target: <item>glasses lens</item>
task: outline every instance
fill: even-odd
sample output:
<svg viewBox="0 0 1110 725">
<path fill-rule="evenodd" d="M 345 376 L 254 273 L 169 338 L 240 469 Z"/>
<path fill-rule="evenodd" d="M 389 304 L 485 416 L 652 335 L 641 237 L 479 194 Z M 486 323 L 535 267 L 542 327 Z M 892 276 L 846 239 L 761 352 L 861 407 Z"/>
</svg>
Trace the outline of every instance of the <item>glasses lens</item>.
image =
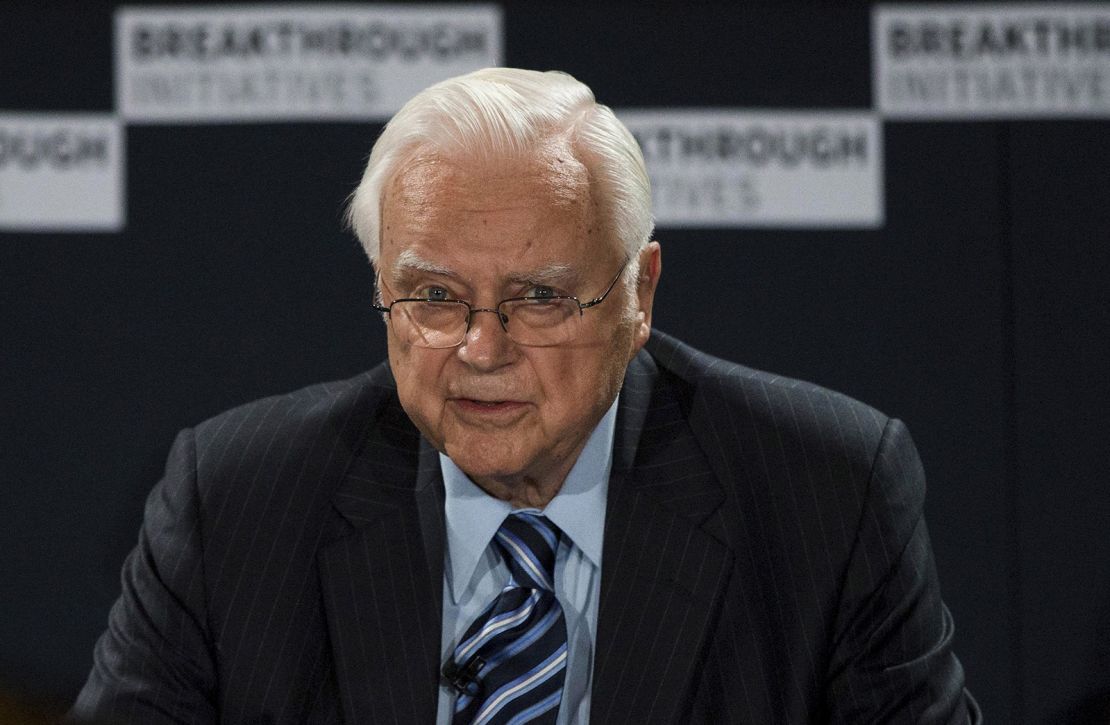
<svg viewBox="0 0 1110 725">
<path fill-rule="evenodd" d="M 506 328 L 513 340 L 519 344 L 533 346 L 553 346 L 567 343 L 575 336 L 581 317 L 581 309 L 575 301 L 570 299 L 521 299 L 504 302 L 499 307 L 500 313 L 507 318 Z"/>
<path fill-rule="evenodd" d="M 393 304 L 391 315 L 397 334 L 408 343 L 419 347 L 440 348 L 452 347 L 459 344 L 465 335 L 468 307 L 460 301 L 400 301 Z"/>
</svg>

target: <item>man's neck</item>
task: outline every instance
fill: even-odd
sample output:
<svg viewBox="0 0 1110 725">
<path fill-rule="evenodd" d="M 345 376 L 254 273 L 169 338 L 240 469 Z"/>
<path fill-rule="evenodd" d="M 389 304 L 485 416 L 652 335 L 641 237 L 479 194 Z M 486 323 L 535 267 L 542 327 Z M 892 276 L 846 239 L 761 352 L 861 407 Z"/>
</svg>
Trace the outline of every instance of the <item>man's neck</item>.
<svg viewBox="0 0 1110 725">
<path fill-rule="evenodd" d="M 542 510 L 559 492 L 570 470 L 581 453 L 581 446 L 569 460 L 569 464 L 563 465 L 561 470 L 551 475 L 540 478 L 528 476 L 516 476 L 506 479 L 483 477 L 470 477 L 475 484 L 489 495 L 507 502 L 515 509 L 532 508 Z"/>
</svg>

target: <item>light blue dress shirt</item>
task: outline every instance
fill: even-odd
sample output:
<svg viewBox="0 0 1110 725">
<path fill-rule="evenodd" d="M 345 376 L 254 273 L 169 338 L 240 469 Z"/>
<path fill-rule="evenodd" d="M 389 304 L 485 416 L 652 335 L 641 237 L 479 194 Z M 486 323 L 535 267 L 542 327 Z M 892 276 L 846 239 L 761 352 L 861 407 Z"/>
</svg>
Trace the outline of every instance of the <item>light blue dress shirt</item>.
<svg viewBox="0 0 1110 725">
<path fill-rule="evenodd" d="M 568 654 L 566 678 L 558 718 L 559 725 L 588 724 L 600 588 L 602 547 L 609 476 L 611 467 L 617 404 L 615 400 L 592 433 L 559 492 L 542 512 L 563 531 L 555 562 L 555 593 L 564 611 L 568 636 Z M 440 454 L 440 466 L 445 487 L 446 549 L 441 640 L 441 662 L 446 662 L 468 627 L 496 597 L 509 580 L 509 571 L 490 542 L 506 517 L 513 510 L 510 504 L 484 493 L 447 456 Z M 441 681 L 437 713 L 437 725 L 450 725 L 455 701 L 455 690 Z"/>
</svg>

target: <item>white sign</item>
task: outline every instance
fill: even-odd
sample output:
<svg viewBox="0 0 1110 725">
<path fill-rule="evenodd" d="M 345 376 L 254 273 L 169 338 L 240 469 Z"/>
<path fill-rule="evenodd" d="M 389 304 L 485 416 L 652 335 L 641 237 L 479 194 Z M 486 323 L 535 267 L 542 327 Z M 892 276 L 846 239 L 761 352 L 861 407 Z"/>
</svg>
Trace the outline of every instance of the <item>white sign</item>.
<svg viewBox="0 0 1110 725">
<path fill-rule="evenodd" d="M 116 78 L 117 110 L 130 122 L 223 122 L 273 120 L 385 120 L 414 94 L 439 80 L 502 62 L 501 9 L 491 5 L 361 5 L 126 7 L 116 12 Z"/>
<path fill-rule="evenodd" d="M 981 119 L 1110 116 L 1110 4 L 1045 4 L 880 6 L 874 10 L 872 28 L 874 87 L 877 107 L 885 117 L 912 119 Z"/>
<path fill-rule="evenodd" d="M 813 112 L 718 110 L 627 110 L 616 113 L 641 144 L 652 183 L 655 218 L 659 225 L 710 227 L 877 227 L 883 224 L 883 190 L 881 126 L 876 117 L 869 112 Z"/>
<path fill-rule="evenodd" d="M 94 114 L 34 114 L 0 113 L 0 229 L 16 231 L 119 231 L 124 225 L 123 181 L 124 155 L 123 133 L 119 123 L 113 116 Z"/>
</svg>

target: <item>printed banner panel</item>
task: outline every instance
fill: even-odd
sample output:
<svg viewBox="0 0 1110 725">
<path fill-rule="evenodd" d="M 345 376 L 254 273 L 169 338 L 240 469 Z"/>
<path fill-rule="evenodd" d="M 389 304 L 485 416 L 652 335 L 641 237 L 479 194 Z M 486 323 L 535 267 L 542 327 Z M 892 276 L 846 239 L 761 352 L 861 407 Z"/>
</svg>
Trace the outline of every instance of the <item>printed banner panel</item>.
<svg viewBox="0 0 1110 725">
<path fill-rule="evenodd" d="M 870 112 L 838 111 L 825 112 L 639 109 L 616 112 L 642 146 L 653 187 L 654 211 L 658 225 L 708 227 L 877 227 L 883 225 L 883 189 L 881 125 Z"/>
<path fill-rule="evenodd" d="M 0 229 L 11 231 L 119 231 L 124 225 L 124 137 L 121 126 L 113 116 L 98 114 L 40 114 L 0 113 Z"/>
<path fill-rule="evenodd" d="M 339 6 L 232 6 L 124 7 L 116 12 L 116 81 L 117 109 L 129 122 L 222 122 L 292 120 L 385 120 L 418 91 L 442 79 L 502 62 L 501 11 L 494 5 L 359 5 Z"/>
<path fill-rule="evenodd" d="M 908 119 L 972 119 L 1110 117 L 1110 3 L 1073 4 L 1044 3 L 1007 5 L 905 5 L 878 6 L 873 13 L 872 52 L 876 105 L 885 117 Z"/>
</svg>

